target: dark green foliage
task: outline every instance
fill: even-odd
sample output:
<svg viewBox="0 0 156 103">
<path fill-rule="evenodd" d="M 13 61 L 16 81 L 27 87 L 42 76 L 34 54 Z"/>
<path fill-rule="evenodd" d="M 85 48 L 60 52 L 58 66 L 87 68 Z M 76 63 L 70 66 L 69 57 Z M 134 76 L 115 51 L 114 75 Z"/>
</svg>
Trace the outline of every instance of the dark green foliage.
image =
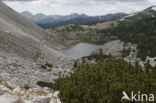
<svg viewBox="0 0 156 103">
<path fill-rule="evenodd" d="M 41 65 L 41 69 L 42 69 L 46 70 L 50 72 L 52 67 L 53 67 L 53 65 L 49 63 L 45 63 L 47 64 Z"/>
<path fill-rule="evenodd" d="M 24 87 L 24 89 L 29 90 L 31 87 L 30 88 L 28 84 L 25 84 Z"/>
<path fill-rule="evenodd" d="M 156 50 L 155 46 L 156 42 L 156 34 L 155 30 L 156 26 L 156 22 L 152 20 L 152 18 L 150 17 L 146 17 L 142 19 L 134 22 L 128 21 L 124 22 L 126 23 L 121 23 L 121 25 L 115 30 L 114 31 L 118 37 L 122 40 L 126 42 L 131 42 L 137 44 L 138 44 L 138 57 L 141 57 L 139 58 L 145 59 L 146 56 L 150 56 L 152 57 L 156 56 Z"/>
<path fill-rule="evenodd" d="M 86 59 L 85 58 L 89 60 L 89 61 L 93 60 L 97 61 L 96 62 L 100 60 L 112 58 L 111 54 L 107 55 L 103 55 L 103 53 L 98 54 L 100 55 L 95 54 L 89 55 L 91 56 L 82 57 L 82 59 Z"/>
<path fill-rule="evenodd" d="M 59 77 L 58 79 L 54 80 L 55 84 L 51 82 L 40 81 L 39 80 L 36 84 L 41 87 L 46 87 L 51 88 L 55 90 L 59 90 L 61 81 L 65 78 L 63 78 Z"/>
<path fill-rule="evenodd" d="M 42 81 L 38 81 L 36 84 L 41 87 L 46 87 L 53 88 L 53 83 L 46 82 Z"/>
<path fill-rule="evenodd" d="M 77 68 L 78 65 L 78 61 L 75 61 L 74 64 L 74 68 Z"/>
<path fill-rule="evenodd" d="M 47 69 L 46 65 L 41 65 L 42 70 L 43 69 Z"/>
<path fill-rule="evenodd" d="M 123 58 L 128 56 L 129 54 L 130 56 L 131 48 L 130 47 L 126 49 L 124 46 L 122 53 L 122 56 Z"/>
<path fill-rule="evenodd" d="M 49 63 L 44 64 L 48 67 L 53 67 L 53 65 Z"/>
<path fill-rule="evenodd" d="M 60 90 L 59 98 L 60 97 L 62 103 L 129 103 L 131 102 L 125 101 L 121 102 L 122 92 L 122 91 L 126 91 L 129 95 L 131 91 L 138 93 L 139 90 L 142 93 L 150 93 L 155 94 L 156 92 L 156 80 L 155 82 L 156 77 L 155 70 L 156 68 L 152 68 L 148 63 L 145 66 L 145 70 L 136 63 L 133 67 L 130 63 L 128 63 L 121 59 L 111 59 L 103 60 L 98 60 L 97 64 L 85 63 L 81 64 L 77 69 L 75 69 L 74 73 L 67 77 L 58 79 L 59 83 L 56 81 L 58 88 L 56 88 Z M 145 102 L 141 102 L 139 103 L 143 103 Z"/>
<path fill-rule="evenodd" d="M 146 58 L 146 56 L 155 57 L 156 55 L 156 22 L 156 12 L 151 11 L 147 9 L 147 10 L 142 13 L 138 14 L 135 16 L 130 17 L 125 19 L 124 21 L 119 22 L 119 23 L 118 27 L 109 29 L 110 30 L 99 30 L 98 33 L 103 33 L 103 36 L 109 36 L 113 35 L 118 37 L 121 40 L 127 42 L 131 42 L 138 45 L 137 47 L 138 51 L 138 57 L 143 59 L 144 61 Z"/>
</svg>

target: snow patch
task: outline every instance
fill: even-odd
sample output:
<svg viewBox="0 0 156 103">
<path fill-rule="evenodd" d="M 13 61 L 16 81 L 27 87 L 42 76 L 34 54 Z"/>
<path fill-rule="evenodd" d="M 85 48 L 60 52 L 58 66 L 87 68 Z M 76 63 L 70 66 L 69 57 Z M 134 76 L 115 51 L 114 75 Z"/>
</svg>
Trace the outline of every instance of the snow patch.
<svg viewBox="0 0 156 103">
<path fill-rule="evenodd" d="M 156 7 L 152 7 L 152 10 L 156 11 Z"/>
</svg>

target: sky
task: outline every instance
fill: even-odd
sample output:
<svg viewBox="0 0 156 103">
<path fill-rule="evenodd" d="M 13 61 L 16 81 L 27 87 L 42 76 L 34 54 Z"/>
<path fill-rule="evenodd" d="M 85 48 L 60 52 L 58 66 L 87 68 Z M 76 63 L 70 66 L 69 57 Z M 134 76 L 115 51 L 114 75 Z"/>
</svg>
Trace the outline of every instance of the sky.
<svg viewBox="0 0 156 103">
<path fill-rule="evenodd" d="M 34 14 L 39 13 L 43 13 L 47 15 L 68 15 L 72 13 L 86 14 L 92 16 L 99 15 L 103 15 L 111 13 L 123 12 L 127 13 L 131 13 L 135 12 L 140 11 L 151 6 L 156 5 L 156 0 L 0 0 L 1 1 L 2 1 L 12 8 L 18 12 L 28 11 Z"/>
</svg>

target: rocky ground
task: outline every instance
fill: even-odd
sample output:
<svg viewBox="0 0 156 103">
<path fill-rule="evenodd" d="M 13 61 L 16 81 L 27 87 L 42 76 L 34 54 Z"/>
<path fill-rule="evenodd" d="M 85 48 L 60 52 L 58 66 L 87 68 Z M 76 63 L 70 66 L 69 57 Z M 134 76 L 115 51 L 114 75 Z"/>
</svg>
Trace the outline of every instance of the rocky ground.
<svg viewBox="0 0 156 103">
<path fill-rule="evenodd" d="M 110 55 L 114 57 L 122 57 L 123 51 L 124 47 L 126 51 L 127 49 L 131 48 L 131 51 L 129 52 L 134 52 L 136 55 L 137 51 L 136 47 L 137 49 L 137 47 L 138 46 L 130 43 L 124 44 L 125 43 L 119 40 L 113 40 L 115 41 L 111 41 L 107 43 L 106 43 L 100 48 L 98 49 L 91 53 L 94 54 L 99 54 L 100 53 L 100 49 L 102 50 L 103 55 Z"/>
<path fill-rule="evenodd" d="M 69 74 L 72 70 L 73 66 L 73 61 L 68 58 L 58 51 L 61 46 L 61 44 L 54 38 L 50 38 L 50 40 L 46 41 L 47 36 L 48 38 L 48 33 L 44 30 L 35 24 L 25 18 L 12 9 L 6 5 L 4 3 L 0 2 L 0 78 L 0 103 L 59 103 L 58 101 L 54 102 L 56 99 L 57 101 L 57 97 L 58 91 L 56 94 L 55 92 L 48 89 L 44 90 L 44 88 L 39 87 L 36 83 L 39 81 L 50 82 L 54 82 L 52 81 L 60 76 L 65 76 Z M 29 90 L 25 90 L 24 87 L 30 88 Z"/>
<path fill-rule="evenodd" d="M 129 50 L 126 56 L 125 54 L 124 60 L 133 64 L 137 63 L 135 62 L 138 61 L 139 65 L 143 67 L 145 66 L 143 65 L 147 62 L 149 62 L 149 63 L 152 67 L 156 66 L 156 58 L 152 58 L 147 56 L 146 59 L 145 61 L 144 59 L 144 61 L 137 57 L 137 45 L 135 44 L 129 43 L 123 44 L 125 43 L 119 40 L 113 40 L 115 41 L 111 41 L 106 43 L 100 48 L 94 51 L 93 51 L 91 55 L 98 54 L 102 51 L 100 50 L 102 50 L 103 55 L 111 55 L 112 57 L 119 58 L 123 58 L 123 51 L 124 47 L 126 51 L 127 50 L 130 48 L 130 52 Z"/>
<path fill-rule="evenodd" d="M 69 62 L 65 60 L 63 60 L 61 61 L 68 64 L 63 64 L 59 62 L 57 63 L 62 65 L 52 65 L 48 64 L 41 62 L 43 63 L 33 63 L 29 61 L 24 60 L 21 58 L 12 58 L 0 57 L 0 75 L 3 77 L 12 84 L 12 86 L 16 87 L 17 85 L 20 86 L 29 85 L 31 87 L 36 87 L 36 82 L 39 81 L 44 81 L 51 82 L 58 77 L 62 75 L 66 76 L 69 72 L 70 73 L 72 66 L 72 62 Z"/>
<path fill-rule="evenodd" d="M 0 79 L 0 103 L 61 103 L 58 97 L 58 93 L 60 92 L 56 91 L 53 91 L 47 88 L 41 88 L 43 89 L 37 88 L 35 88 L 27 90 L 20 87 L 12 88 L 1 76 Z"/>
<path fill-rule="evenodd" d="M 56 65 L 45 64 L 47 63 L 45 62 L 40 60 L 37 62 L 32 62 L 25 60 L 21 58 L 15 57 L 0 56 L 0 103 L 60 103 L 60 102 L 57 96 L 58 92 L 53 91 L 47 88 L 42 88 L 40 87 L 36 84 L 38 81 L 53 82 L 53 79 L 55 79 L 59 77 L 60 76 L 64 76 L 68 75 L 71 71 L 71 69 L 73 64 L 72 60 L 70 63 L 68 60 L 63 60 L 63 59 L 57 62 Z M 27 90 L 23 89 L 26 88 L 26 87 L 31 88 Z M 23 101 L 24 102 L 19 102 L 19 101 Z"/>
</svg>

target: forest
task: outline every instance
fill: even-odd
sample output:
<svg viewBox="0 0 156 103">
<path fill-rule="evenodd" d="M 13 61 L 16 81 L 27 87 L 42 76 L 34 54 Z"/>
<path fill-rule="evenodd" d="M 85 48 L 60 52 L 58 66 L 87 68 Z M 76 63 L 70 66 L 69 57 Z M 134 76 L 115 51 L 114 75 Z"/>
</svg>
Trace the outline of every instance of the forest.
<svg viewBox="0 0 156 103">
<path fill-rule="evenodd" d="M 140 66 L 139 65 L 137 61 L 133 66 L 132 64 L 127 62 L 122 59 L 110 59 L 112 58 L 105 59 L 99 58 L 96 64 L 92 63 L 84 63 L 77 65 L 74 71 L 71 75 L 64 78 L 60 78 L 56 80 L 52 87 L 53 89 L 58 90 L 60 91 L 59 96 L 61 100 L 62 103 L 132 103 L 132 102 L 125 100 L 121 101 L 122 95 L 123 97 L 122 91 L 125 91 L 130 94 L 132 90 L 136 93 L 141 92 L 141 93 L 152 94 L 156 94 L 156 80 L 155 82 L 156 76 L 156 67 L 151 67 L 148 62 L 146 63 L 144 68 Z M 145 101 L 141 102 L 139 103 L 145 103 Z"/>
<path fill-rule="evenodd" d="M 90 61 L 95 58 L 95 63 L 85 62 L 85 58 L 82 58 L 82 63 L 80 63 L 77 60 L 74 65 L 74 71 L 69 76 L 65 77 L 61 77 L 55 80 L 54 84 L 52 83 L 38 82 L 39 85 L 43 87 L 48 85 L 52 89 L 60 91 L 59 96 L 62 103 L 137 103 L 139 102 L 131 102 L 127 100 L 120 101 L 123 95 L 122 91 L 126 91 L 129 95 L 133 90 L 135 93 L 156 94 L 156 67 L 151 67 L 148 60 L 142 68 L 137 61 L 133 64 L 127 62 L 122 59 L 116 59 L 109 56 L 102 56 L 101 52 L 99 56 L 93 55 L 86 58 Z M 147 56 L 156 57 L 156 13 L 150 10 L 152 9 L 148 9 L 143 12 L 138 14 L 131 17 L 126 18 L 122 21 L 118 21 L 119 23 L 117 27 L 113 27 L 108 29 L 98 30 L 89 31 L 93 33 L 87 33 L 85 36 L 88 38 L 84 38 L 81 36 L 82 41 L 99 42 L 105 42 L 108 40 L 119 39 L 125 42 L 125 43 L 130 42 L 137 45 L 137 49 L 138 51 L 137 56 L 143 60 L 145 60 Z M 138 103 L 147 103 L 144 100 Z M 77 31 L 76 27 L 71 29 Z M 129 53 L 125 53 L 126 56 Z M 94 35 L 96 32 L 96 36 Z"/>
<path fill-rule="evenodd" d="M 111 28 L 107 30 L 99 30 L 98 32 L 104 34 L 101 36 L 105 37 L 106 35 L 109 36 L 117 36 L 118 38 L 119 39 L 125 42 L 130 42 L 136 44 L 137 44 L 138 53 L 137 56 L 143 60 L 147 59 L 146 58 L 146 56 L 155 57 L 156 55 L 156 45 L 155 47 L 156 41 L 156 13 L 152 11 L 149 9 L 148 9 L 142 13 L 140 13 L 135 16 L 130 17 L 125 19 L 126 20 L 120 21 L 118 27 Z"/>
</svg>

